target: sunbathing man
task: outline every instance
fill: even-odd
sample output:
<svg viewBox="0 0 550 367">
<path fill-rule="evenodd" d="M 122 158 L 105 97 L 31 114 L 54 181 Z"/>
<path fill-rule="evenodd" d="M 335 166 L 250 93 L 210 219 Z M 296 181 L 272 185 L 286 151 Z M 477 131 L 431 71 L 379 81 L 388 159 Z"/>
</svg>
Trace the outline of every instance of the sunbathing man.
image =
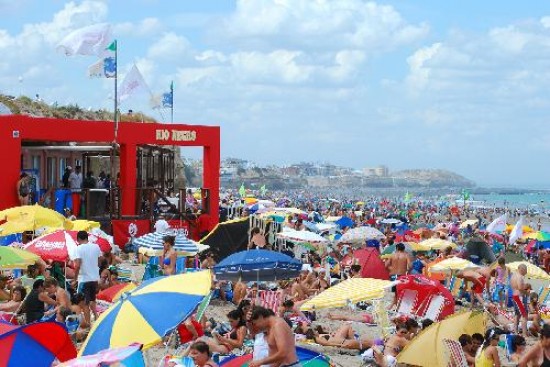
<svg viewBox="0 0 550 367">
<path fill-rule="evenodd" d="M 337 331 L 333 333 L 327 334 L 321 334 L 315 335 L 315 342 L 323 346 L 330 346 L 343 348 L 347 349 L 351 349 L 362 350 L 372 347 L 373 343 L 372 338 L 368 337 L 361 337 L 355 333 L 350 324 L 343 324 Z"/>
</svg>

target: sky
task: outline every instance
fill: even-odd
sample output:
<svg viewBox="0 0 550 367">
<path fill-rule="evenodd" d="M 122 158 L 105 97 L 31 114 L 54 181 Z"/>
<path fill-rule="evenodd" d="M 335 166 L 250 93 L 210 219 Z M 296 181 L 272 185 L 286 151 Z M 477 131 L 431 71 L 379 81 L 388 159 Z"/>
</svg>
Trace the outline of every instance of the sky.
<svg viewBox="0 0 550 367">
<path fill-rule="evenodd" d="M 66 56 L 56 51 L 57 43 L 75 29 L 98 23 L 111 23 L 119 48 L 119 71 L 121 78 L 136 63 L 153 94 L 165 92 L 174 80 L 174 122 L 222 126 L 222 157 L 242 157 L 261 164 L 283 165 L 302 161 L 325 162 L 357 168 L 387 165 L 391 171 L 415 168 L 440 168 L 457 172 L 483 186 L 550 187 L 550 1 L 399 0 L 374 2 L 358 0 L 212 0 L 178 1 L 156 0 L 112 1 L 0 0 L 0 53 L 0 94 L 39 96 L 48 103 L 75 104 L 85 108 L 112 108 L 113 82 L 109 79 L 88 79 L 86 68 L 97 60 L 92 56 Z M 169 123 L 169 111 L 150 110 L 145 93 L 126 100 L 120 109 L 146 112 L 160 121 Z"/>
</svg>

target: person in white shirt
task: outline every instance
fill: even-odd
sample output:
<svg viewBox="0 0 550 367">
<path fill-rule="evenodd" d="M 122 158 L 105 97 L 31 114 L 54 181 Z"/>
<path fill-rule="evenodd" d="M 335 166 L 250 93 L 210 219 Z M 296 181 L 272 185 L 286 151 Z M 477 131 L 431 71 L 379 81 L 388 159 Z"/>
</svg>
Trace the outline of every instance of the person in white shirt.
<svg viewBox="0 0 550 367">
<path fill-rule="evenodd" d="M 160 233 L 165 233 L 170 229 L 170 225 L 169 224 L 165 219 L 164 215 L 162 214 L 160 214 L 157 221 L 154 223 L 155 232 Z"/>
<path fill-rule="evenodd" d="M 82 183 L 83 179 L 80 166 L 76 166 L 74 171 L 70 173 L 69 178 L 69 185 L 70 189 L 74 192 L 76 192 L 80 191 L 82 187 Z"/>
<path fill-rule="evenodd" d="M 88 242 L 88 233 L 85 231 L 79 231 L 77 234 L 77 241 L 78 245 L 76 250 L 75 269 L 75 281 L 78 281 L 78 285 L 77 292 L 83 294 L 85 299 L 85 305 L 83 309 L 84 317 L 84 323 L 83 327 L 90 327 L 91 321 L 90 309 L 97 320 L 96 301 L 96 295 L 98 291 L 98 282 L 100 278 L 99 269 L 99 260 L 101 256 L 101 250 L 97 244 Z"/>
</svg>

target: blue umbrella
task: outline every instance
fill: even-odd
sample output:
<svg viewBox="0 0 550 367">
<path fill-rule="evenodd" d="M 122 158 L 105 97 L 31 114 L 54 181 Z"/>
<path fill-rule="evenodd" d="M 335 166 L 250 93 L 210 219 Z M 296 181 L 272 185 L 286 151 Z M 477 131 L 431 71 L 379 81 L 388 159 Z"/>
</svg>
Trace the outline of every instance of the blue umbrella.
<svg viewBox="0 0 550 367">
<path fill-rule="evenodd" d="M 195 255 L 198 251 L 197 243 L 189 239 L 181 232 L 170 232 L 164 233 L 152 232 L 135 239 L 134 243 L 140 247 L 147 249 L 148 251 L 155 252 L 162 254 L 163 250 L 163 240 L 164 236 L 168 235 L 175 236 L 175 241 L 174 250 L 180 253 L 184 253 L 188 255 Z"/>
<path fill-rule="evenodd" d="M 348 217 L 344 216 L 335 222 L 335 223 L 340 226 L 340 228 L 348 227 L 352 227 L 354 223 L 352 219 Z"/>
<path fill-rule="evenodd" d="M 302 267 L 302 263 L 298 260 L 278 252 L 257 249 L 255 250 L 244 251 L 233 254 L 221 261 L 218 265 L 214 266 L 214 272 L 218 280 L 230 280 L 235 281 L 239 280 L 248 281 L 272 281 L 280 279 L 290 279 L 298 276 Z"/>
</svg>

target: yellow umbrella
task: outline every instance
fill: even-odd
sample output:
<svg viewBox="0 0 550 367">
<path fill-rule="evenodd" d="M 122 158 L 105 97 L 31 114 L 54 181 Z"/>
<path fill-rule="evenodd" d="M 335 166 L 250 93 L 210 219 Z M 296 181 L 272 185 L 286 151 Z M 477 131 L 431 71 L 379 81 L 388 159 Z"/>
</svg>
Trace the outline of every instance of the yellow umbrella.
<svg viewBox="0 0 550 367">
<path fill-rule="evenodd" d="M 451 257 L 435 264 L 428 268 L 432 272 L 447 272 L 455 270 L 461 270 L 468 269 L 479 268 L 479 266 L 467 260 L 456 257 Z"/>
<path fill-rule="evenodd" d="M 550 275 L 543 270 L 537 266 L 526 261 L 516 261 L 518 262 L 514 262 L 506 264 L 507 267 L 512 270 L 516 271 L 518 268 L 519 264 L 524 264 L 527 268 L 527 274 L 526 276 L 533 279 L 550 280 Z"/>
<path fill-rule="evenodd" d="M 0 235 L 6 235 L 28 231 L 33 231 L 44 228 L 64 228 L 64 227 L 68 221 L 60 214 L 50 209 L 37 205 L 30 205 L 26 206 L 20 206 L 0 211 L 0 220 L 6 220 L 6 222 L 0 226 Z"/>
<path fill-rule="evenodd" d="M 258 199 L 257 199 L 253 197 L 247 197 L 245 198 L 244 199 L 244 200 L 247 205 L 254 204 L 258 202 Z"/>
<path fill-rule="evenodd" d="M 459 228 L 464 229 L 465 227 L 466 229 L 468 225 L 472 226 L 478 223 L 478 220 L 476 219 L 470 219 L 468 220 L 464 220 L 466 221 L 462 222 Z"/>
<path fill-rule="evenodd" d="M 70 221 L 67 225 L 71 227 L 67 229 L 77 231 L 90 231 L 94 228 L 100 228 L 100 223 L 96 221 L 80 220 L 72 220 L 74 221 Z"/>
<path fill-rule="evenodd" d="M 415 251 L 428 251 L 431 249 L 430 247 L 420 243 L 414 242 L 412 242 L 408 241 L 410 242 L 405 242 L 405 244 L 409 245 L 412 250 Z"/>
<path fill-rule="evenodd" d="M 25 268 L 29 265 L 35 264 L 39 260 L 39 256 L 28 251 L 12 247 L 6 246 L 0 246 L 0 270 L 13 269 L 21 269 Z"/>
<path fill-rule="evenodd" d="M 450 241 L 437 238 L 431 238 L 433 239 L 428 239 L 420 242 L 419 244 L 429 248 L 433 250 L 442 250 L 448 247 L 456 248 L 456 244 Z"/>
<path fill-rule="evenodd" d="M 352 278 L 340 283 L 333 287 L 329 288 L 313 298 L 304 303 L 300 308 L 303 311 L 310 311 L 316 309 L 344 307 L 350 303 L 354 304 L 358 302 L 373 299 L 383 298 L 385 289 L 391 286 L 393 283 L 386 280 L 367 278 Z"/>
<path fill-rule="evenodd" d="M 527 233 L 534 232 L 536 231 L 532 228 L 526 225 L 525 225 L 522 227 L 523 233 Z M 509 233 L 512 231 L 515 225 L 511 224 L 507 224 L 506 227 L 505 231 Z"/>
<path fill-rule="evenodd" d="M 487 321 L 484 313 L 469 311 L 452 315 L 442 321 L 434 323 L 417 335 L 401 352 L 397 357 L 399 363 L 423 367 L 444 366 L 448 365 L 448 357 L 443 343 L 443 339 L 458 340 L 459 336 L 463 334 L 484 333 Z"/>
</svg>

